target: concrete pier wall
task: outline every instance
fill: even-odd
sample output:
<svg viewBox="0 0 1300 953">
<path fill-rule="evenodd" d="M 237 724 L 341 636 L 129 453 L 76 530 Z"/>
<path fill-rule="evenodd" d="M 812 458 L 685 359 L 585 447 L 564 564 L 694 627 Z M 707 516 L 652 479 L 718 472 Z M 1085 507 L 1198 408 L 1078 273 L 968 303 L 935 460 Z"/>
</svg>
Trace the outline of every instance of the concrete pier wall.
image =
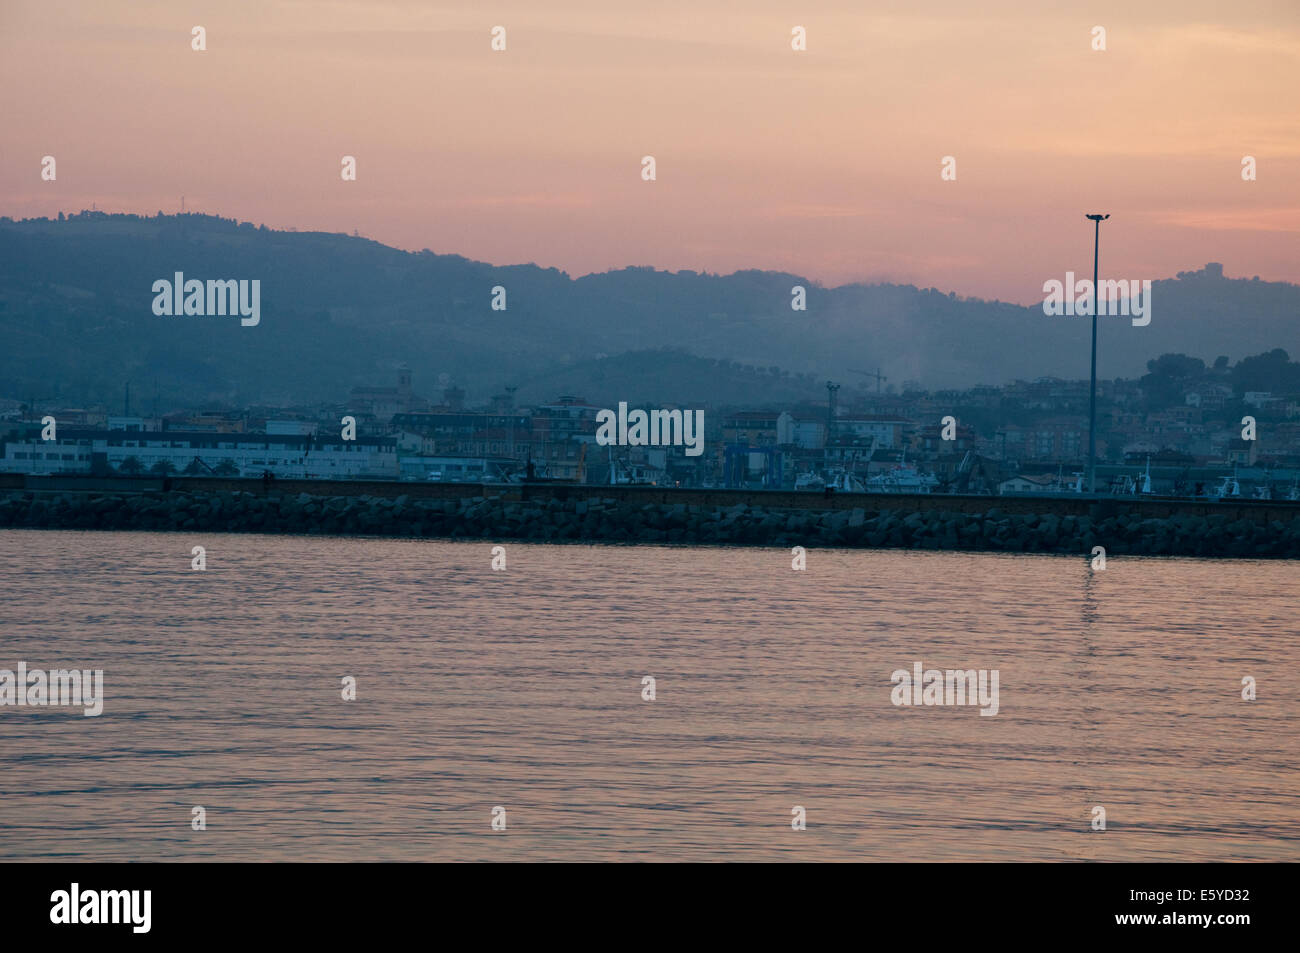
<svg viewBox="0 0 1300 953">
<path fill-rule="evenodd" d="M 183 477 L 165 481 L 28 477 L 21 488 L 0 488 L 0 527 L 344 534 L 503 540 L 652 542 L 788 546 L 896 548 L 1089 554 L 1095 545 L 1112 554 L 1179 555 L 1300 558 L 1300 505 L 1281 502 L 1218 503 L 1175 500 L 832 494 L 727 490 L 681 490 L 651 487 L 588 487 L 560 484 L 492 486 L 474 484 L 278 481 L 266 488 L 257 481 Z"/>
</svg>

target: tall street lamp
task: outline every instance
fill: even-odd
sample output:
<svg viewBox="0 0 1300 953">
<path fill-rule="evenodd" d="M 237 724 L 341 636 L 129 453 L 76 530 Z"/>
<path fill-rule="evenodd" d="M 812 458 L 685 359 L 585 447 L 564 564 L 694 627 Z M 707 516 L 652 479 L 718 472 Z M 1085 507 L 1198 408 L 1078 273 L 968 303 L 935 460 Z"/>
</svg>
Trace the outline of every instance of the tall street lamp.
<svg viewBox="0 0 1300 953">
<path fill-rule="evenodd" d="M 1097 367 L 1097 318 L 1099 299 L 1098 274 L 1099 228 L 1101 222 L 1109 218 L 1110 214 L 1087 214 L 1086 217 L 1095 223 L 1094 241 L 1093 311 L 1092 316 L 1091 355 L 1090 417 L 1089 430 L 1089 493 L 1096 493 L 1096 465 L 1095 442 L 1096 417 Z"/>
</svg>

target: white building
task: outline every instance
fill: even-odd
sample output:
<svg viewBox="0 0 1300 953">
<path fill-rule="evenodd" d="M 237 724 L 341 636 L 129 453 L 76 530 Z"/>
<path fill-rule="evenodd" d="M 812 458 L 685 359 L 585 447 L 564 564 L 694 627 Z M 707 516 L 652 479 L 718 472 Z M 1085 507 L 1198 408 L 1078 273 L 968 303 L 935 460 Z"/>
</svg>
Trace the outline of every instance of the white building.
<svg viewBox="0 0 1300 953">
<path fill-rule="evenodd" d="M 347 479 L 354 478 L 397 479 L 399 458 L 394 437 L 365 437 L 344 441 L 339 437 L 284 434 L 157 431 L 126 429 L 98 430 L 60 428 L 55 441 L 43 441 L 36 430 L 20 441 L 6 441 L 0 461 L 0 471 L 37 474 L 66 473 L 150 472 L 169 464 L 171 474 L 210 475 L 214 473 L 257 477 L 267 470 L 283 478 Z M 139 466 L 128 463 L 124 471 L 123 462 L 133 458 Z"/>
<path fill-rule="evenodd" d="M 1054 488 L 1055 480 L 1051 475 L 1034 476 L 1018 475 L 1002 481 L 998 485 L 998 491 L 1000 495 L 1025 493 L 1044 492 Z"/>
<path fill-rule="evenodd" d="M 136 416 L 107 416 L 107 429 L 112 430 L 139 431 L 158 431 L 162 429 L 162 421 L 158 418 L 151 418 Z"/>
<path fill-rule="evenodd" d="M 454 455 L 418 455 L 402 452 L 400 456 L 400 479 L 407 480 L 441 482 L 462 482 L 475 483 L 504 481 L 508 474 L 520 470 L 519 461 L 506 457 L 493 457 Z"/>
<path fill-rule="evenodd" d="M 317 433 L 319 428 L 317 423 L 313 421 L 297 420 L 266 420 L 265 433 L 271 435 L 313 436 Z"/>
<path fill-rule="evenodd" d="M 801 412 L 782 412 L 777 420 L 777 444 L 783 446 L 794 446 L 804 449 L 820 449 L 825 446 L 826 428 L 826 415 Z"/>
<path fill-rule="evenodd" d="M 1259 409 L 1264 409 L 1270 405 L 1279 402 L 1282 398 L 1273 396 L 1271 392 L 1246 392 L 1243 396 L 1243 402 Z"/>
<path fill-rule="evenodd" d="M 868 439 L 874 440 L 875 447 L 882 449 L 897 449 L 902 445 L 904 432 L 910 427 L 912 422 L 905 418 L 887 415 L 848 415 L 835 418 L 835 427 L 838 435 L 850 433 L 863 440 Z"/>
</svg>

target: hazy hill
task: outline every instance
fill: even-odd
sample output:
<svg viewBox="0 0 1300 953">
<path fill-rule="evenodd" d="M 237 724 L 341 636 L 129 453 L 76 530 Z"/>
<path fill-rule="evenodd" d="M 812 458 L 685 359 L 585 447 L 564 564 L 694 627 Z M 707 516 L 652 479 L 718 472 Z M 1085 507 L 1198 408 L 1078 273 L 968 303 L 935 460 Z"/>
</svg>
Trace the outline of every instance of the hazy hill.
<svg viewBox="0 0 1300 953">
<path fill-rule="evenodd" d="M 0 397 L 116 404 L 128 379 L 142 397 L 159 389 L 164 403 L 341 401 L 354 384 L 391 384 L 397 362 L 411 363 L 417 391 L 436 398 L 443 374 L 480 400 L 509 382 L 528 400 L 574 391 L 598 399 L 747 402 L 815 396 L 827 376 L 855 384 L 847 369 L 882 367 L 894 384 L 914 378 L 935 389 L 1048 375 L 1079 377 L 1087 375 L 1088 319 L 1046 317 L 1040 308 L 982 301 L 910 286 L 856 284 L 827 290 L 794 275 L 749 271 L 724 276 L 635 268 L 578 278 L 534 266 L 494 266 L 451 255 L 402 252 L 365 239 L 336 234 L 285 232 L 199 215 L 143 217 L 84 213 L 65 220 L 0 221 Z M 1153 323 L 1136 329 L 1124 318 L 1102 319 L 1100 375 L 1141 377 L 1147 360 L 1165 352 L 1237 358 L 1280 346 L 1299 352 L 1300 286 L 1226 277 L 1211 268 L 1155 283 Z M 260 326 L 243 328 L 236 317 L 156 317 L 151 284 L 178 271 L 190 278 L 261 279 Z M 789 292 L 795 283 L 808 287 L 808 311 L 792 312 Z M 491 311 L 491 288 L 506 287 L 508 310 Z"/>
</svg>

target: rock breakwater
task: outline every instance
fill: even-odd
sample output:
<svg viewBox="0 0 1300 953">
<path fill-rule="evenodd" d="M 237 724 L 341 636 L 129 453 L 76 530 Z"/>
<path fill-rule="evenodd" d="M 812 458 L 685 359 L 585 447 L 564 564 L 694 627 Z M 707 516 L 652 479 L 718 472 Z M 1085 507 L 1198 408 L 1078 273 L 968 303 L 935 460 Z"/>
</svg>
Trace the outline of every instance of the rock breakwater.
<svg viewBox="0 0 1300 953">
<path fill-rule="evenodd" d="M 1234 513 L 1176 514 L 1154 519 L 1119 501 L 1099 500 L 1086 515 L 1063 515 L 1046 506 L 1044 512 L 1005 511 L 994 498 L 982 512 L 944 509 L 932 499 L 924 510 L 912 512 L 890 506 L 777 508 L 740 502 L 733 505 L 646 502 L 590 494 L 579 498 L 512 499 L 500 494 L 446 499 L 242 491 L 190 492 L 55 492 L 16 490 L 0 494 L 0 527 L 24 527 L 201 532 L 257 532 L 550 541 L 592 541 L 918 549 L 1089 554 L 1094 546 L 1103 546 L 1108 554 L 1300 558 L 1300 509 L 1288 519 L 1251 520 Z"/>
</svg>

